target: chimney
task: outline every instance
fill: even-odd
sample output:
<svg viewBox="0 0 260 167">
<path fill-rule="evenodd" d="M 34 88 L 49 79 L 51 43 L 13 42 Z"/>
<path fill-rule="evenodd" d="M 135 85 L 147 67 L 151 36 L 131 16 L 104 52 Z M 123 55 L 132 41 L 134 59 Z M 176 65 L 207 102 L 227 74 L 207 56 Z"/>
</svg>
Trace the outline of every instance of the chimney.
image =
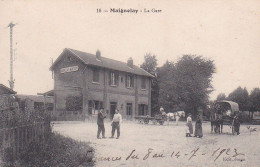
<svg viewBox="0 0 260 167">
<path fill-rule="evenodd" d="M 101 60 L 101 53 L 98 49 L 96 52 L 96 58 L 97 60 Z"/>
<path fill-rule="evenodd" d="M 133 59 L 130 57 L 127 62 L 127 65 L 132 68 L 133 68 Z"/>
</svg>

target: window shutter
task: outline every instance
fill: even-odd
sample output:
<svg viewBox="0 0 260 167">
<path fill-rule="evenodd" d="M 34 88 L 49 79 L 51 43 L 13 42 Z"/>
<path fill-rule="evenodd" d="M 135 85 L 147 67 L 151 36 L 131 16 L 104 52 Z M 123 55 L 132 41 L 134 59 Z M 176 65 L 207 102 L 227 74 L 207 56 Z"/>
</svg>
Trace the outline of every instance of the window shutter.
<svg viewBox="0 0 260 167">
<path fill-rule="evenodd" d="M 131 84 L 132 87 L 134 87 L 134 76 L 131 76 L 132 79 L 131 80 L 132 83 Z"/>
<path fill-rule="evenodd" d="M 127 87 L 128 78 L 127 77 L 127 73 L 126 75 L 125 78 L 126 76 L 125 81 L 125 87 Z"/>
<path fill-rule="evenodd" d="M 99 71 L 101 70 L 97 69 L 97 82 L 99 82 Z"/>
<path fill-rule="evenodd" d="M 119 79 L 119 74 L 117 72 L 115 75 L 115 83 L 118 87 L 119 83 L 119 81 L 118 83 Z"/>
<path fill-rule="evenodd" d="M 111 85 L 111 75 L 112 75 L 110 71 L 109 76 L 109 85 Z"/>
</svg>

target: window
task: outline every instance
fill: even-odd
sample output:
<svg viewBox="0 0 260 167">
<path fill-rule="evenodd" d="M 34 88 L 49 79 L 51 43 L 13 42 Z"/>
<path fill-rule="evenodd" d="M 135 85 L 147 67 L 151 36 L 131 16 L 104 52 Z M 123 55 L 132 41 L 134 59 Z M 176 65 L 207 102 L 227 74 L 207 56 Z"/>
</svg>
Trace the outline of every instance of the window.
<svg viewBox="0 0 260 167">
<path fill-rule="evenodd" d="M 142 77 L 141 82 L 141 89 L 146 89 L 146 78 L 144 77 Z"/>
<path fill-rule="evenodd" d="M 126 78 L 126 87 L 129 88 L 133 88 L 134 86 L 134 77 L 131 75 L 127 75 Z"/>
<path fill-rule="evenodd" d="M 111 72 L 110 75 L 110 85 L 113 86 L 117 86 L 118 84 L 118 80 L 119 76 L 118 73 L 114 72 Z"/>
<path fill-rule="evenodd" d="M 93 82 L 99 83 L 99 69 L 97 68 L 93 68 Z"/>
<path fill-rule="evenodd" d="M 72 57 L 70 56 L 68 56 L 67 59 L 68 62 L 72 61 Z"/>
<path fill-rule="evenodd" d="M 88 107 L 89 115 L 97 115 L 98 114 L 98 110 L 103 107 L 103 102 L 101 101 L 90 100 L 88 104 Z"/>
<path fill-rule="evenodd" d="M 139 104 L 138 107 L 138 115 L 143 115 L 144 116 L 148 114 L 148 105 L 144 104 Z"/>
<path fill-rule="evenodd" d="M 127 103 L 126 108 L 126 115 L 132 115 L 132 103 Z"/>
</svg>

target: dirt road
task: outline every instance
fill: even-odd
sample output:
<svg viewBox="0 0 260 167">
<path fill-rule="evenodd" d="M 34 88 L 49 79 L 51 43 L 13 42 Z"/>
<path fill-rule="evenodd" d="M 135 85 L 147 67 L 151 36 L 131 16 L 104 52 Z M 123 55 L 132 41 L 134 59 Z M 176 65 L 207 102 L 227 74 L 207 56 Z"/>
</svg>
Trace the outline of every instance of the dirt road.
<svg viewBox="0 0 260 167">
<path fill-rule="evenodd" d="M 121 134 L 120 139 L 112 139 L 108 138 L 104 139 L 96 139 L 97 126 L 96 123 L 78 122 L 58 122 L 54 124 L 53 130 L 77 140 L 91 142 L 91 144 L 96 150 L 96 166 L 104 167 L 105 166 L 128 166 L 132 167 L 137 166 L 143 167 L 148 166 L 154 167 L 181 166 L 260 166 L 260 137 L 259 133 L 253 133 L 250 135 L 245 125 L 241 125 L 241 134 L 237 136 L 230 135 L 231 129 L 226 125 L 223 130 L 224 134 L 210 134 L 210 123 L 203 123 L 203 138 L 185 137 L 185 122 L 180 122 L 178 126 L 172 123 L 169 126 L 163 125 L 164 126 L 148 124 L 150 125 L 139 124 L 136 122 L 123 122 L 121 129 Z M 105 123 L 106 132 L 106 136 L 110 138 L 111 130 L 110 123 Z M 260 126 L 257 126 L 258 130 L 260 130 Z"/>
</svg>

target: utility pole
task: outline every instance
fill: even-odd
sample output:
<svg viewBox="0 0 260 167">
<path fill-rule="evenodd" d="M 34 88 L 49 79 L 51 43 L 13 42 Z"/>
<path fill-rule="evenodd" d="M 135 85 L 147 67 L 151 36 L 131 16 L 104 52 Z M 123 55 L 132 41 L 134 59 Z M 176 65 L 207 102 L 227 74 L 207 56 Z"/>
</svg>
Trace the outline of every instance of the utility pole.
<svg viewBox="0 0 260 167">
<path fill-rule="evenodd" d="M 9 84 L 11 89 L 13 90 L 14 86 L 13 71 L 13 45 L 12 47 L 13 40 L 12 42 L 13 38 L 12 40 L 13 27 L 17 24 L 13 24 L 12 22 L 7 26 L 10 27 L 10 77 Z"/>
</svg>

